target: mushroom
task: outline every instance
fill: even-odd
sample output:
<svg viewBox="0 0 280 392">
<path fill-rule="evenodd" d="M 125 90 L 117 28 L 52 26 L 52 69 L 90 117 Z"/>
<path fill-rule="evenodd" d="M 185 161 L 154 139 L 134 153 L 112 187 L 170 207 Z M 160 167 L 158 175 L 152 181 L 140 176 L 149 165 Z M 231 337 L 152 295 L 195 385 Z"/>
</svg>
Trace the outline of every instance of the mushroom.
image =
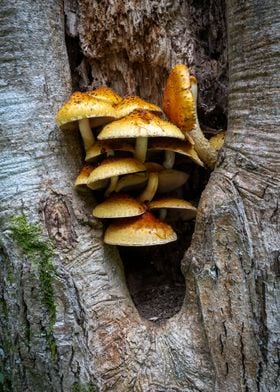
<svg viewBox="0 0 280 392">
<path fill-rule="evenodd" d="M 108 158 L 109 156 L 113 156 L 115 151 L 122 151 L 127 152 L 134 153 L 134 149 L 132 145 L 125 141 L 119 140 L 108 140 L 104 141 L 96 141 L 89 149 L 86 153 L 86 158 L 84 159 L 88 162 L 93 162 L 99 157 L 104 154 L 106 154 Z"/>
<path fill-rule="evenodd" d="M 75 188 L 79 191 L 83 191 L 88 190 L 87 182 L 89 177 L 91 173 L 95 168 L 97 166 L 89 165 L 88 164 L 83 166 L 80 172 L 75 181 Z M 104 188 L 106 188 L 110 180 L 106 179 L 104 180 L 100 180 L 96 182 L 95 183 L 93 188 L 90 188 L 96 190 Z"/>
<path fill-rule="evenodd" d="M 194 141 L 194 147 L 200 158 L 204 162 L 212 169 L 213 169 L 217 159 L 217 153 L 215 149 L 211 147 L 208 140 L 204 135 L 200 128 L 197 113 L 197 82 L 195 76 L 190 76 L 187 66 L 183 64 L 178 64 L 172 69 L 168 78 L 164 92 L 163 103 L 163 109 L 168 118 L 182 130 L 186 135 L 189 134 Z"/>
<path fill-rule="evenodd" d="M 165 159 L 163 166 L 168 169 L 170 169 L 173 167 L 175 159 L 175 153 L 181 154 L 186 156 L 192 160 L 192 161 L 201 166 L 204 166 L 203 162 L 199 158 L 192 144 L 188 143 L 184 141 L 170 138 L 154 138 L 149 140 L 148 146 L 148 150 L 165 150 Z M 167 152 L 170 154 L 166 154 Z"/>
<path fill-rule="evenodd" d="M 96 181 L 98 181 L 110 178 L 110 184 L 106 191 L 105 195 L 108 196 L 112 192 L 113 192 L 116 186 L 118 180 L 118 176 L 131 173 L 146 171 L 144 164 L 133 158 L 121 158 L 113 157 L 115 158 L 110 158 L 103 161 L 92 171 L 88 179 L 87 184 L 88 188 L 94 189 Z"/>
<path fill-rule="evenodd" d="M 144 111 L 137 111 L 128 115 L 105 126 L 97 137 L 101 140 L 119 138 L 136 138 L 135 154 L 135 158 L 143 162 L 145 161 L 147 148 L 148 137 L 171 137 L 183 140 L 186 139 L 179 128 L 169 122 L 162 119 L 150 112 Z"/>
<path fill-rule="evenodd" d="M 120 178 L 115 189 L 116 193 L 122 190 L 128 191 L 129 190 L 135 190 L 141 188 L 148 182 L 149 176 L 149 172 L 158 172 L 158 184 L 156 192 L 163 193 L 170 192 L 178 188 L 184 184 L 189 178 L 189 174 L 182 171 L 171 169 L 165 169 L 160 165 L 162 170 L 157 170 L 155 165 L 154 169 L 150 166 L 151 164 L 158 165 L 158 164 L 150 162 L 146 162 L 145 165 L 148 171 L 144 173 L 137 173 L 129 175 L 126 175 Z M 145 194 L 140 200 L 147 200 Z M 147 190 L 147 185 L 144 191 L 147 196 L 146 188 Z M 149 188 L 152 189 L 152 183 Z M 150 196 L 148 199 L 152 199 Z"/>
<path fill-rule="evenodd" d="M 137 217 L 121 219 L 109 225 L 104 236 L 104 242 L 111 245 L 130 246 L 147 246 L 160 245 L 175 241 L 177 240 L 177 236 L 172 227 L 158 219 L 149 212 L 147 212 Z"/>
<path fill-rule="evenodd" d="M 95 207 L 92 213 L 94 217 L 101 218 L 121 218 L 137 216 L 145 213 L 146 209 L 144 205 L 140 203 L 129 195 L 125 194 L 117 193 L 119 194 L 114 194 L 109 196 L 106 200 L 99 204 Z"/>
<path fill-rule="evenodd" d="M 115 119 L 116 116 L 115 111 L 111 104 L 103 100 L 101 100 L 91 95 L 91 92 L 74 92 L 69 99 L 60 109 L 57 114 L 57 125 L 62 129 L 74 129 L 79 128 L 83 141 L 84 147 L 86 151 L 94 144 L 95 140 L 91 127 L 96 127 L 107 123 Z"/>
<path fill-rule="evenodd" d="M 196 215 L 196 213 L 197 209 L 189 202 L 185 200 L 172 197 L 166 197 L 151 201 L 148 205 L 149 209 L 160 209 L 160 219 L 164 219 L 166 215 L 166 209 L 169 209 L 184 210 L 185 214 L 184 215 L 185 220 L 189 220 L 193 219 Z"/>
<path fill-rule="evenodd" d="M 159 183 L 158 177 L 158 173 L 162 171 L 163 167 L 159 164 L 152 162 L 146 162 L 145 165 L 148 175 L 148 181 L 146 187 L 137 199 L 141 202 L 148 202 L 152 200 L 158 188 L 158 181 Z"/>
<path fill-rule="evenodd" d="M 101 86 L 91 91 L 89 91 L 89 94 L 93 97 L 103 101 L 109 103 L 113 105 L 116 105 L 121 102 L 123 98 L 113 90 L 110 88 L 106 86 Z"/>
<path fill-rule="evenodd" d="M 121 102 L 120 102 L 116 105 L 115 106 L 117 118 L 121 118 L 126 116 L 133 112 L 134 111 L 139 111 L 143 110 L 151 112 L 155 114 L 161 114 L 162 112 L 161 108 L 156 105 L 146 101 L 137 96 L 128 96 L 124 98 L 123 98 Z"/>
</svg>

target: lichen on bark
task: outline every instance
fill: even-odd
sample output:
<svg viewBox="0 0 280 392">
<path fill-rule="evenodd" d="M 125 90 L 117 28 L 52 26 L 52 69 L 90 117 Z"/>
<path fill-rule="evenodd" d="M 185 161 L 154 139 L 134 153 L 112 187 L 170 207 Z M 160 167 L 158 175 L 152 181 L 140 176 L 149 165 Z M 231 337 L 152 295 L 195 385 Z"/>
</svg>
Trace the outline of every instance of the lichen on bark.
<svg viewBox="0 0 280 392">
<path fill-rule="evenodd" d="M 13 239 L 19 248 L 31 264 L 34 272 L 38 275 L 42 297 L 42 302 L 46 309 L 49 320 L 49 327 L 47 331 L 46 338 L 50 349 L 52 361 L 55 361 L 57 352 L 55 341 L 53 337 L 53 328 L 56 318 L 56 311 L 55 296 L 53 286 L 53 281 L 55 270 L 52 260 L 54 253 L 54 244 L 48 239 L 43 238 L 42 230 L 38 224 L 30 223 L 24 215 L 14 216 L 11 220 L 11 226 L 10 226 Z"/>
</svg>

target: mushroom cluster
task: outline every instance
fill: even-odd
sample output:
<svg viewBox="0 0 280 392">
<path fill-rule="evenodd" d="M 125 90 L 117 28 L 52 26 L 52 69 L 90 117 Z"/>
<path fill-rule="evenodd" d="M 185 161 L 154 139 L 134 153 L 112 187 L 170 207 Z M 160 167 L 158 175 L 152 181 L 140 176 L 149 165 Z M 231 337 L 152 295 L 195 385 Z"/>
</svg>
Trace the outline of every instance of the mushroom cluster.
<svg viewBox="0 0 280 392">
<path fill-rule="evenodd" d="M 108 244 L 128 246 L 144 246 L 165 244 L 176 240 L 177 236 L 174 230 L 165 220 L 168 209 L 183 210 L 185 219 L 193 219 L 196 214 L 196 207 L 190 202 L 174 196 L 172 192 L 185 184 L 189 177 L 188 173 L 173 169 L 176 153 L 198 165 L 213 168 L 217 157 L 217 142 L 209 143 L 200 129 L 196 112 L 197 84 L 195 78 L 189 75 L 188 68 L 180 63 L 172 69 L 164 91 L 163 110 L 170 121 L 163 119 L 161 108 L 136 96 L 122 97 L 108 87 L 102 87 L 86 92 L 75 92 L 60 109 L 57 115 L 57 124 L 62 129 L 79 129 L 83 140 L 86 162 L 75 182 L 76 190 L 88 188 L 98 193 L 102 200 L 92 211 L 94 217 L 109 221 L 104 234 L 104 242 Z"/>
</svg>

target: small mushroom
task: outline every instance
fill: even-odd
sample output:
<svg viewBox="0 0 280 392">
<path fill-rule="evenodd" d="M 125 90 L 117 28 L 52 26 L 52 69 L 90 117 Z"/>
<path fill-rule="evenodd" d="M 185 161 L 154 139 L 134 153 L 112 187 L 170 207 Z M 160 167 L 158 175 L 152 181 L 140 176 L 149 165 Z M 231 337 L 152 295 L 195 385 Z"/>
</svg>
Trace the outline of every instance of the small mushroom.
<svg viewBox="0 0 280 392">
<path fill-rule="evenodd" d="M 195 76 L 190 76 L 187 66 L 183 64 L 178 64 L 172 69 L 168 78 L 164 92 L 163 105 L 163 109 L 168 118 L 182 130 L 186 135 L 190 135 L 194 142 L 194 147 L 200 158 L 204 162 L 212 169 L 213 169 L 217 159 L 217 153 L 215 149 L 211 147 L 208 140 L 204 135 L 200 127 L 197 114 L 197 82 Z"/>
<path fill-rule="evenodd" d="M 87 185 L 87 182 L 89 177 L 91 173 L 96 167 L 97 166 L 90 165 L 88 164 L 83 166 L 80 172 L 75 181 L 75 188 L 79 191 L 85 191 L 89 189 Z M 104 180 L 100 180 L 96 182 L 95 183 L 93 188 L 90 188 L 96 190 L 108 187 L 109 182 L 108 178 Z"/>
<path fill-rule="evenodd" d="M 89 91 L 89 94 L 93 97 L 108 103 L 112 105 L 116 105 L 122 102 L 123 98 L 113 90 L 110 88 L 106 86 L 101 86 L 91 91 Z"/>
<path fill-rule="evenodd" d="M 145 213 L 146 209 L 144 205 L 140 203 L 129 195 L 125 194 L 117 193 L 119 194 L 114 194 L 109 196 L 106 200 L 99 204 L 95 207 L 92 213 L 94 217 L 105 219 L 123 218 L 128 217 L 138 216 Z"/>
<path fill-rule="evenodd" d="M 125 175 L 123 176 L 119 179 L 115 189 L 115 192 L 125 191 L 125 192 L 129 191 L 136 190 L 143 188 L 143 187 L 148 180 L 148 175 L 145 171 L 141 173 L 137 173 Z"/>
<path fill-rule="evenodd" d="M 89 149 L 86 153 L 86 158 L 84 159 L 88 162 L 93 162 L 102 155 L 105 154 L 109 157 L 114 155 L 115 151 L 129 152 L 132 154 L 134 153 L 134 149 L 132 145 L 125 141 L 119 140 L 107 140 L 103 141 L 96 141 Z"/>
<path fill-rule="evenodd" d="M 118 103 L 115 107 L 117 118 L 121 118 L 126 116 L 128 115 L 134 111 L 141 111 L 143 110 L 151 112 L 155 114 L 161 114 L 162 112 L 161 108 L 156 105 L 146 101 L 137 96 L 128 96 L 124 98 L 123 98 L 121 102 Z"/>
<path fill-rule="evenodd" d="M 137 200 L 143 203 L 144 202 L 148 202 L 152 200 L 156 192 L 157 192 L 159 180 L 158 179 L 158 173 L 162 171 L 163 167 L 159 164 L 152 162 L 146 162 L 145 164 L 148 175 L 148 181 L 146 186 L 142 193 L 138 196 Z"/>
<path fill-rule="evenodd" d="M 135 158 L 143 162 L 145 161 L 147 148 L 148 137 L 171 137 L 183 140 L 186 139 L 179 128 L 169 122 L 162 119 L 150 112 L 144 111 L 138 111 L 130 114 L 105 126 L 97 137 L 101 140 L 119 138 L 136 138 L 135 154 Z"/>
<path fill-rule="evenodd" d="M 87 186 L 92 189 L 95 185 L 96 181 L 98 181 L 110 178 L 110 184 L 106 191 L 105 195 L 107 196 L 114 191 L 119 177 L 121 175 L 139 172 L 146 171 L 146 167 L 142 163 L 137 160 L 133 158 L 119 158 L 115 157 L 113 158 L 109 158 L 100 163 L 91 173 L 89 177 L 87 182 Z"/>
<path fill-rule="evenodd" d="M 160 209 L 160 219 L 164 220 L 166 213 L 166 209 L 184 210 L 184 220 L 189 220 L 193 219 L 196 215 L 196 213 L 197 209 L 189 202 L 185 200 L 171 197 L 165 197 L 163 198 L 157 199 L 150 202 L 148 206 L 150 210 L 155 209 Z"/>
<path fill-rule="evenodd" d="M 94 143 L 95 139 L 91 127 L 103 125 L 115 119 L 116 115 L 115 111 L 111 104 L 103 100 L 101 100 L 91 95 L 91 92 L 74 92 L 69 99 L 60 109 L 57 114 L 57 124 L 62 130 L 79 128 L 83 141 L 86 152 Z"/>
<path fill-rule="evenodd" d="M 165 160 L 163 164 L 164 168 L 170 169 L 173 167 L 175 159 L 175 154 L 181 154 L 186 156 L 192 160 L 192 161 L 201 166 L 204 166 L 203 162 L 199 158 L 192 144 L 185 141 L 169 138 L 154 138 L 149 140 L 148 146 L 148 150 L 164 150 L 170 154 L 165 154 Z"/>
<path fill-rule="evenodd" d="M 177 236 L 172 227 L 156 218 L 155 216 L 148 212 L 147 212 L 137 217 L 121 219 L 109 225 L 104 236 L 104 242 L 111 245 L 130 246 L 147 246 L 160 245 L 175 241 L 177 240 Z"/>
</svg>

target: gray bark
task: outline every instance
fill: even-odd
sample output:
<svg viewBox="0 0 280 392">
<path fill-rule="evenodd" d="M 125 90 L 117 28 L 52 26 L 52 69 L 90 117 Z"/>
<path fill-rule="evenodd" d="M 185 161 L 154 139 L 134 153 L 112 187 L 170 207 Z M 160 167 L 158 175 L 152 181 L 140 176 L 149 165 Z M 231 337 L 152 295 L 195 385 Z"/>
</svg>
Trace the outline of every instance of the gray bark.
<svg viewBox="0 0 280 392">
<path fill-rule="evenodd" d="M 92 195 L 80 196 L 73 191 L 73 181 L 81 165 L 82 152 L 75 134 L 62 133 L 55 127 L 55 115 L 58 108 L 71 92 L 71 78 L 64 38 L 63 6 L 52 0 L 45 3 L 27 0 L 23 2 L 5 0 L 1 5 L 0 27 L 2 36 L 0 101 L 1 113 L 1 278 L 0 385 L 4 391 L 199 391 L 277 391 L 279 387 L 277 334 L 279 311 L 277 300 L 279 266 L 279 152 L 275 146 L 278 140 L 277 94 L 279 46 L 279 13 L 275 0 L 265 2 L 229 0 L 227 5 L 230 73 L 229 128 L 224 149 L 202 197 L 192 243 L 182 262 L 187 287 L 185 300 L 180 312 L 160 326 L 140 318 L 127 290 L 121 261 L 116 249 L 102 244 L 102 226 L 90 216 L 94 201 Z M 110 63 L 108 52 L 98 52 L 102 28 L 91 12 L 93 3 L 84 2 L 79 8 L 79 21 L 72 4 L 65 3 L 69 32 L 75 36 L 78 27 L 81 44 L 96 79 L 92 84 L 108 82 L 110 65 L 117 68 L 112 85 L 121 92 L 138 92 L 145 98 L 160 99 L 154 89 L 157 85 L 162 87 L 170 64 L 189 59 L 194 54 L 184 46 L 185 39 L 179 39 L 177 50 L 170 51 L 169 35 L 176 42 L 178 30 L 171 30 L 187 12 L 180 2 L 160 2 L 156 11 L 160 17 L 167 14 L 170 28 L 167 35 L 160 29 L 152 34 L 151 41 L 158 42 L 155 38 L 158 34 L 164 42 L 151 67 L 141 69 L 141 46 L 138 55 L 136 43 L 128 62 L 114 55 Z M 41 248 L 29 250 L 16 235 L 12 216 L 22 216 L 42 229 Z M 51 279 L 49 287 L 43 285 L 40 262 L 51 259 L 56 273 L 46 270 Z M 153 71 L 152 89 L 141 81 L 147 70 Z M 116 54 L 122 44 L 129 53 L 132 43 L 126 34 L 127 43 L 114 41 Z M 129 15 L 143 17 L 145 6 L 149 11 L 153 2 L 146 2 L 138 13 L 129 11 Z M 93 42 L 87 27 L 85 9 L 89 20 L 95 26 Z M 47 293 L 54 297 L 55 319 L 52 323 L 52 308 L 46 298 Z M 116 9 L 120 14 L 120 1 L 111 7 L 112 20 L 116 20 Z M 44 244 L 49 237 L 55 244 L 54 251 Z M 133 62 L 139 63 L 134 75 L 129 65 Z M 106 79 L 99 62 L 105 58 Z M 130 34 L 137 43 L 137 29 Z M 126 71 L 129 76 L 130 83 L 122 78 Z M 150 13 L 147 24 L 156 18 Z M 131 26 L 137 26 L 138 18 Z"/>
</svg>

